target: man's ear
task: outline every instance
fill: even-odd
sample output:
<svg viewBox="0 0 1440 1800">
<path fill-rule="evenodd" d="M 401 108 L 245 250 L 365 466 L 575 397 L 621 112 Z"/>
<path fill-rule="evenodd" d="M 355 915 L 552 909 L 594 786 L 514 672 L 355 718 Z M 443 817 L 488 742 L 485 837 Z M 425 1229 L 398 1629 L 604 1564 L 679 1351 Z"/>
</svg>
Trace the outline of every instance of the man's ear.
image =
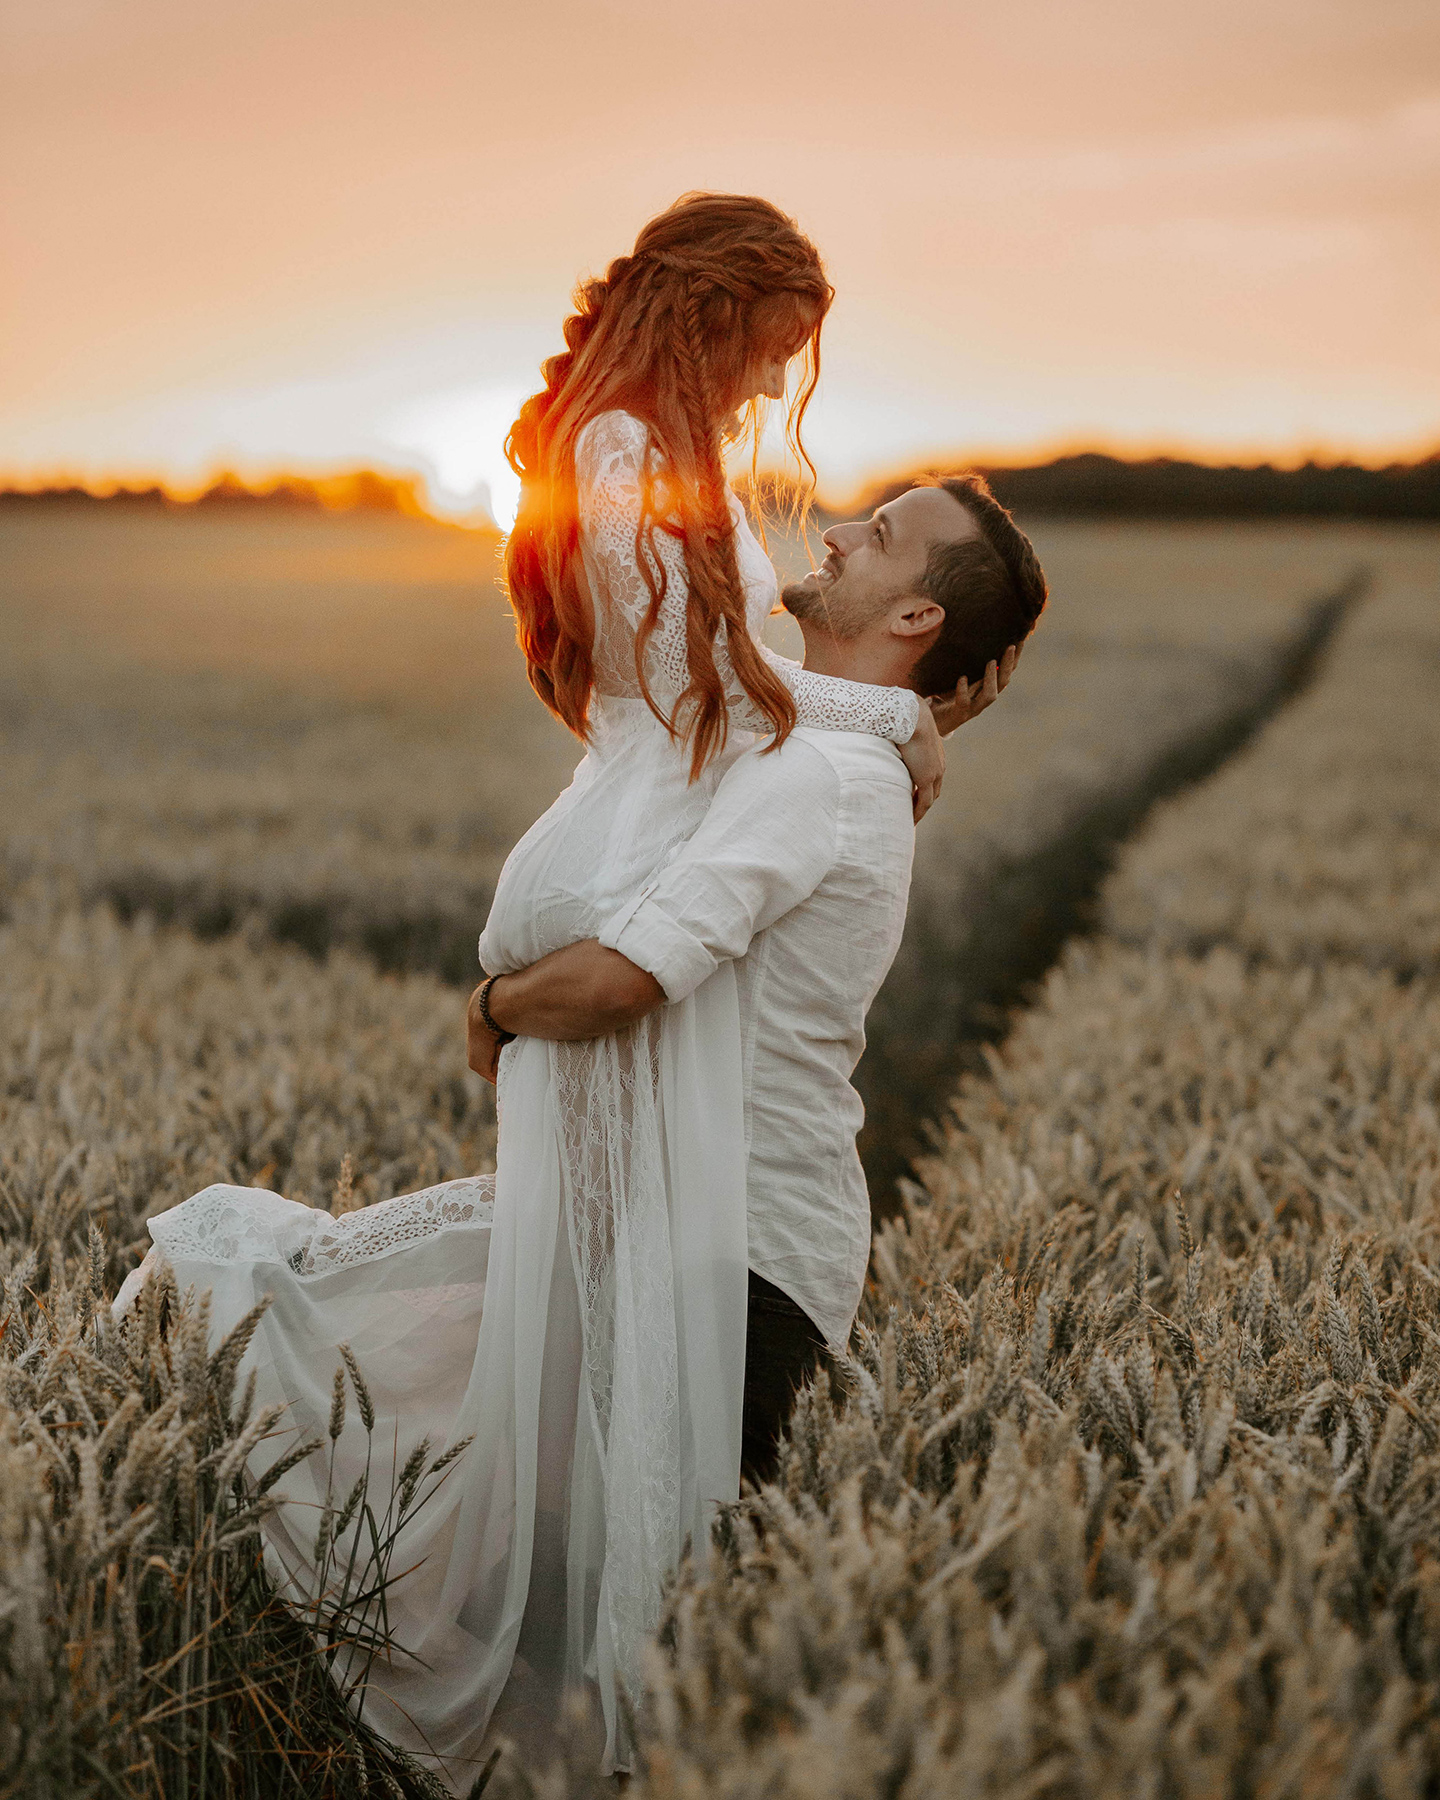
<svg viewBox="0 0 1440 1800">
<path fill-rule="evenodd" d="M 893 634 L 904 637 L 917 637 L 936 631 L 944 622 L 946 616 L 943 607 L 921 595 L 911 595 L 896 603 L 891 615 L 890 628 Z"/>
</svg>

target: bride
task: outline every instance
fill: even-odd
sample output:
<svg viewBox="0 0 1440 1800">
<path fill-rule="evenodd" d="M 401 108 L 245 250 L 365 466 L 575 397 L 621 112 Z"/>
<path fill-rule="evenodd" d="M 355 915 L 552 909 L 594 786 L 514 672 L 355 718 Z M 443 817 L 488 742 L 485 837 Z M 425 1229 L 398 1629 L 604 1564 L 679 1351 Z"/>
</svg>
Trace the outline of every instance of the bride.
<svg viewBox="0 0 1440 1800">
<path fill-rule="evenodd" d="M 703 1556 L 715 1507 L 738 1494 L 746 1306 L 746 1094 L 734 965 L 725 965 L 692 996 L 613 1036 L 577 1044 L 517 1039 L 499 1057 L 497 1171 L 334 1218 L 260 1190 L 214 1186 L 150 1222 L 152 1241 L 182 1285 L 209 1289 L 217 1335 L 272 1295 L 242 1365 L 300 1433 L 327 1430 L 337 1346 L 347 1344 L 368 1386 L 366 1419 L 346 1422 L 333 1446 L 334 1492 L 345 1494 L 377 1441 L 401 1460 L 422 1436 L 437 1450 L 464 1444 L 438 1493 L 400 1532 L 387 1623 L 397 1654 L 371 1669 L 363 1703 L 369 1723 L 427 1759 L 458 1793 L 469 1787 L 495 1731 L 538 1744 L 574 1695 L 587 1698 L 604 1772 L 631 1766 L 630 1716 L 666 1577 L 689 1544 Z M 523 485 L 505 571 L 532 686 L 587 748 L 571 785 L 510 854 L 479 946 L 484 969 L 501 974 L 599 931 L 694 830 L 730 761 L 759 736 L 778 744 L 797 723 L 884 735 L 901 747 L 922 812 L 944 771 L 937 719 L 912 693 L 815 676 L 766 649 L 758 634 L 776 599 L 776 577 L 722 471 L 722 451 L 801 368 L 786 435 L 802 459 L 800 427 L 818 375 L 820 329 L 832 296 L 818 253 L 787 217 L 762 199 L 694 193 L 649 222 L 632 251 L 582 287 L 541 391 L 524 405 L 506 447 Z M 301 1593 L 332 1449 L 289 1470 L 267 1537 L 272 1567 Z M 249 1466 L 258 1477 L 286 1448 L 279 1440 L 257 1446 Z M 116 1303 L 129 1306 L 143 1269 Z"/>
</svg>

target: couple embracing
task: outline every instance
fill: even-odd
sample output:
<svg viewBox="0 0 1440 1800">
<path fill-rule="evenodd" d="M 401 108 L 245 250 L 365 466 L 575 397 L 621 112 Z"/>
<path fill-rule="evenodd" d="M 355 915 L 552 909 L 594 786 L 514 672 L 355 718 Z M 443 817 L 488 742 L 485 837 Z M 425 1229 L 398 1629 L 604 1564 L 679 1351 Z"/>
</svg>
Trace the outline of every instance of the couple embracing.
<svg viewBox="0 0 1440 1800">
<path fill-rule="evenodd" d="M 785 216 L 760 199 L 692 194 L 649 223 L 630 254 L 588 284 L 507 445 L 523 486 L 505 572 L 533 687 L 587 747 L 572 784 L 507 859 L 479 948 L 486 976 L 469 1005 L 470 1064 L 497 1084 L 497 1170 L 333 1218 L 261 1190 L 214 1186 L 149 1223 L 181 1286 L 209 1289 L 217 1335 L 271 1296 L 242 1366 L 301 1433 L 326 1424 L 337 1346 L 348 1344 L 370 1387 L 370 1433 L 348 1424 L 333 1447 L 286 1473 L 266 1541 L 277 1578 L 300 1589 L 326 1479 L 343 1495 L 375 1441 L 403 1460 L 413 1442 L 464 1446 L 432 1502 L 404 1526 L 387 1620 L 395 1653 L 368 1673 L 365 1719 L 465 1792 L 498 1731 L 537 1750 L 578 1697 L 588 1711 L 603 1772 L 631 1766 L 630 1720 L 666 1578 L 688 1546 L 703 1556 L 716 1507 L 770 1474 L 793 1390 L 850 1332 L 868 1260 L 869 1208 L 854 1141 L 862 1110 L 849 1079 L 863 1046 L 863 1019 L 901 940 L 916 820 L 940 787 L 943 736 L 996 698 L 1045 602 L 1045 581 L 1028 541 L 975 477 L 919 486 L 826 536 L 824 562 L 781 596 L 806 641 L 802 666 L 760 642 L 777 579 L 722 471 L 722 448 L 802 368 L 787 426 L 797 449 L 831 292 L 816 251 Z M 279 1437 L 251 1453 L 257 1477 L 286 1450 Z"/>
</svg>

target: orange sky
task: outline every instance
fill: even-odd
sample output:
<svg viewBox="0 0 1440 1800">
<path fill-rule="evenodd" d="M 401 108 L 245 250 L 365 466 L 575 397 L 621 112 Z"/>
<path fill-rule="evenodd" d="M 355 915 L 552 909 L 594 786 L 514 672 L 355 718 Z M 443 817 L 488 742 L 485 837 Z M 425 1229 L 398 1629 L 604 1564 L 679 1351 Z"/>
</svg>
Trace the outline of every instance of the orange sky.
<svg viewBox="0 0 1440 1800">
<path fill-rule="evenodd" d="M 249 470 L 368 461 L 424 467 L 438 493 L 459 502 L 498 473 L 504 424 L 550 349 L 575 275 L 627 247 L 642 219 L 691 185 L 763 191 L 797 215 L 824 252 L 840 295 L 826 330 L 827 376 L 809 436 L 829 488 L 950 448 L 1010 453 L 1088 441 L 1228 454 L 1407 453 L 1440 441 L 1440 7 L 1432 0 L 991 0 L 914 0 L 888 8 L 839 0 L 510 0 L 35 0 L 0 15 L 0 470 L 12 477 L 197 476 L 225 461 Z"/>
</svg>

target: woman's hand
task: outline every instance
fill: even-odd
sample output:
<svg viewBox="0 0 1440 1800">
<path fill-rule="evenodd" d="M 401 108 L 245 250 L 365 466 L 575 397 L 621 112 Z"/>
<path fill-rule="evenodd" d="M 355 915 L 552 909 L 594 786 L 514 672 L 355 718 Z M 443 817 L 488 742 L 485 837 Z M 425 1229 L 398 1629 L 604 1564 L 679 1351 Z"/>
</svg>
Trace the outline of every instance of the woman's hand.
<svg viewBox="0 0 1440 1800">
<path fill-rule="evenodd" d="M 945 752 L 932 704 L 921 703 L 916 731 L 907 742 L 899 746 L 899 752 L 911 776 L 914 818 L 917 824 L 939 794 L 945 768 Z"/>
<path fill-rule="evenodd" d="M 953 694 L 932 698 L 929 703 L 939 734 L 944 737 L 977 716 L 995 701 L 1008 684 L 1018 662 L 1022 646 L 1010 645 L 997 666 L 993 659 L 988 665 L 983 678 L 970 685 L 961 680 Z"/>
</svg>

